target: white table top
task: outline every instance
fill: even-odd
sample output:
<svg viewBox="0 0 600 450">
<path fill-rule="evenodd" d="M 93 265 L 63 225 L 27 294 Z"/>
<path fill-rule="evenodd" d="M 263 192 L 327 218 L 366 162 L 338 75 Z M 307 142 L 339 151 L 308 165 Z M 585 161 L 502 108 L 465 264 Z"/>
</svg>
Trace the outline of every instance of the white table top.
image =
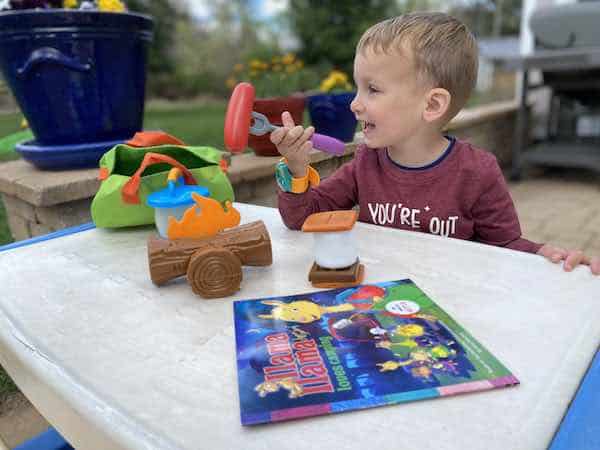
<svg viewBox="0 0 600 450">
<path fill-rule="evenodd" d="M 0 253 L 0 362 L 43 415 L 78 449 L 150 448 L 221 449 L 297 449 L 302 442 L 312 448 L 359 449 L 546 449 L 600 342 L 600 282 L 584 266 L 569 274 L 538 256 L 451 239 L 360 224 L 356 225 L 361 258 L 366 267 L 365 283 L 410 278 L 520 379 L 521 386 L 246 428 L 240 425 L 232 300 L 301 293 L 314 290 L 306 278 L 312 259 L 312 236 L 284 228 L 276 209 L 239 204 L 243 223 L 263 219 L 272 237 L 274 264 L 270 267 L 245 267 L 242 288 L 235 297 L 208 301 L 194 295 L 184 279 L 158 289 L 149 280 L 145 243 L 150 228 L 111 231 L 95 229 Z"/>
</svg>

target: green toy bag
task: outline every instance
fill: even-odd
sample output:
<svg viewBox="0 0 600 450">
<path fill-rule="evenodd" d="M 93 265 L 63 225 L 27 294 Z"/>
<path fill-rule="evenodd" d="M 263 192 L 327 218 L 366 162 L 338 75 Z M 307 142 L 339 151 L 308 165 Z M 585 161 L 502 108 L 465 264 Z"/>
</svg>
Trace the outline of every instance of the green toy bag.
<svg viewBox="0 0 600 450">
<path fill-rule="evenodd" d="M 96 226 L 109 228 L 141 225 L 154 223 L 154 209 L 146 204 L 148 194 L 166 187 L 168 171 L 173 167 L 180 167 L 188 185 L 195 180 L 197 184 L 208 188 L 211 197 L 221 202 L 234 200 L 233 188 L 226 174 L 227 163 L 223 157 L 225 153 L 210 147 L 196 147 L 177 145 L 161 145 L 149 147 L 135 147 L 130 145 L 120 144 L 105 153 L 99 162 L 101 185 L 92 202 L 91 209 L 92 218 Z"/>
</svg>

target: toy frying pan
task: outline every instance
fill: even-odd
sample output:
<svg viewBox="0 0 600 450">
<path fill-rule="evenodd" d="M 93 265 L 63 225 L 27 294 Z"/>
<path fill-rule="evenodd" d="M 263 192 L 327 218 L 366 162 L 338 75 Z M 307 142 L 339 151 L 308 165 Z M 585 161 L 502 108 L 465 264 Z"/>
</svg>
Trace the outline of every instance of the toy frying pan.
<svg viewBox="0 0 600 450">
<path fill-rule="evenodd" d="M 271 124 L 265 116 L 252 110 L 255 96 L 255 88 L 249 83 L 243 82 L 236 85 L 230 98 L 226 113 L 224 131 L 225 145 L 230 151 L 235 153 L 243 151 L 247 147 L 248 141 L 248 133 L 259 136 L 273 131 L 279 127 Z M 335 155 L 342 155 L 345 151 L 345 144 L 341 141 L 332 137 L 316 133 L 314 133 L 311 138 L 314 148 Z"/>
</svg>

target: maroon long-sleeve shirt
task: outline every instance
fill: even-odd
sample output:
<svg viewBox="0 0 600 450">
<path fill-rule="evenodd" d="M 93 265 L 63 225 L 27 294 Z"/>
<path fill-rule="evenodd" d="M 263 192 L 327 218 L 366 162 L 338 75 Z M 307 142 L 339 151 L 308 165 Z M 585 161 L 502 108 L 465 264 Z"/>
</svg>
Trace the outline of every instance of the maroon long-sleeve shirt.
<svg viewBox="0 0 600 450">
<path fill-rule="evenodd" d="M 522 238 L 517 214 L 502 173 L 494 156 L 490 153 L 476 148 L 465 142 L 452 139 L 448 148 L 438 160 L 424 168 L 406 168 L 398 165 L 389 158 L 386 149 L 372 149 L 362 146 L 357 149 L 354 159 L 341 167 L 317 187 L 300 194 L 279 192 L 278 203 L 280 213 L 285 224 L 292 229 L 299 229 L 310 214 L 321 211 L 350 209 L 357 205 L 360 209 L 359 220 L 363 222 L 407 230 L 411 230 L 468 240 L 534 253 L 543 245 Z"/>
</svg>

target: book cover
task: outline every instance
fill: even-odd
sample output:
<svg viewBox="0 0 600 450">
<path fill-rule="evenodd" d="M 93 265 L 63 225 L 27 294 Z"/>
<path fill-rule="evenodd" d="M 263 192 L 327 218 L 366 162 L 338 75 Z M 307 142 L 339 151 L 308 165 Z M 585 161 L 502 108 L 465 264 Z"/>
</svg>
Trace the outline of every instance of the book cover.
<svg viewBox="0 0 600 450">
<path fill-rule="evenodd" d="M 409 279 L 289 296 L 258 299 L 234 302 L 234 312 L 241 420 L 244 426 L 392 404 L 514 385 L 519 383 L 516 377 Z"/>
</svg>

